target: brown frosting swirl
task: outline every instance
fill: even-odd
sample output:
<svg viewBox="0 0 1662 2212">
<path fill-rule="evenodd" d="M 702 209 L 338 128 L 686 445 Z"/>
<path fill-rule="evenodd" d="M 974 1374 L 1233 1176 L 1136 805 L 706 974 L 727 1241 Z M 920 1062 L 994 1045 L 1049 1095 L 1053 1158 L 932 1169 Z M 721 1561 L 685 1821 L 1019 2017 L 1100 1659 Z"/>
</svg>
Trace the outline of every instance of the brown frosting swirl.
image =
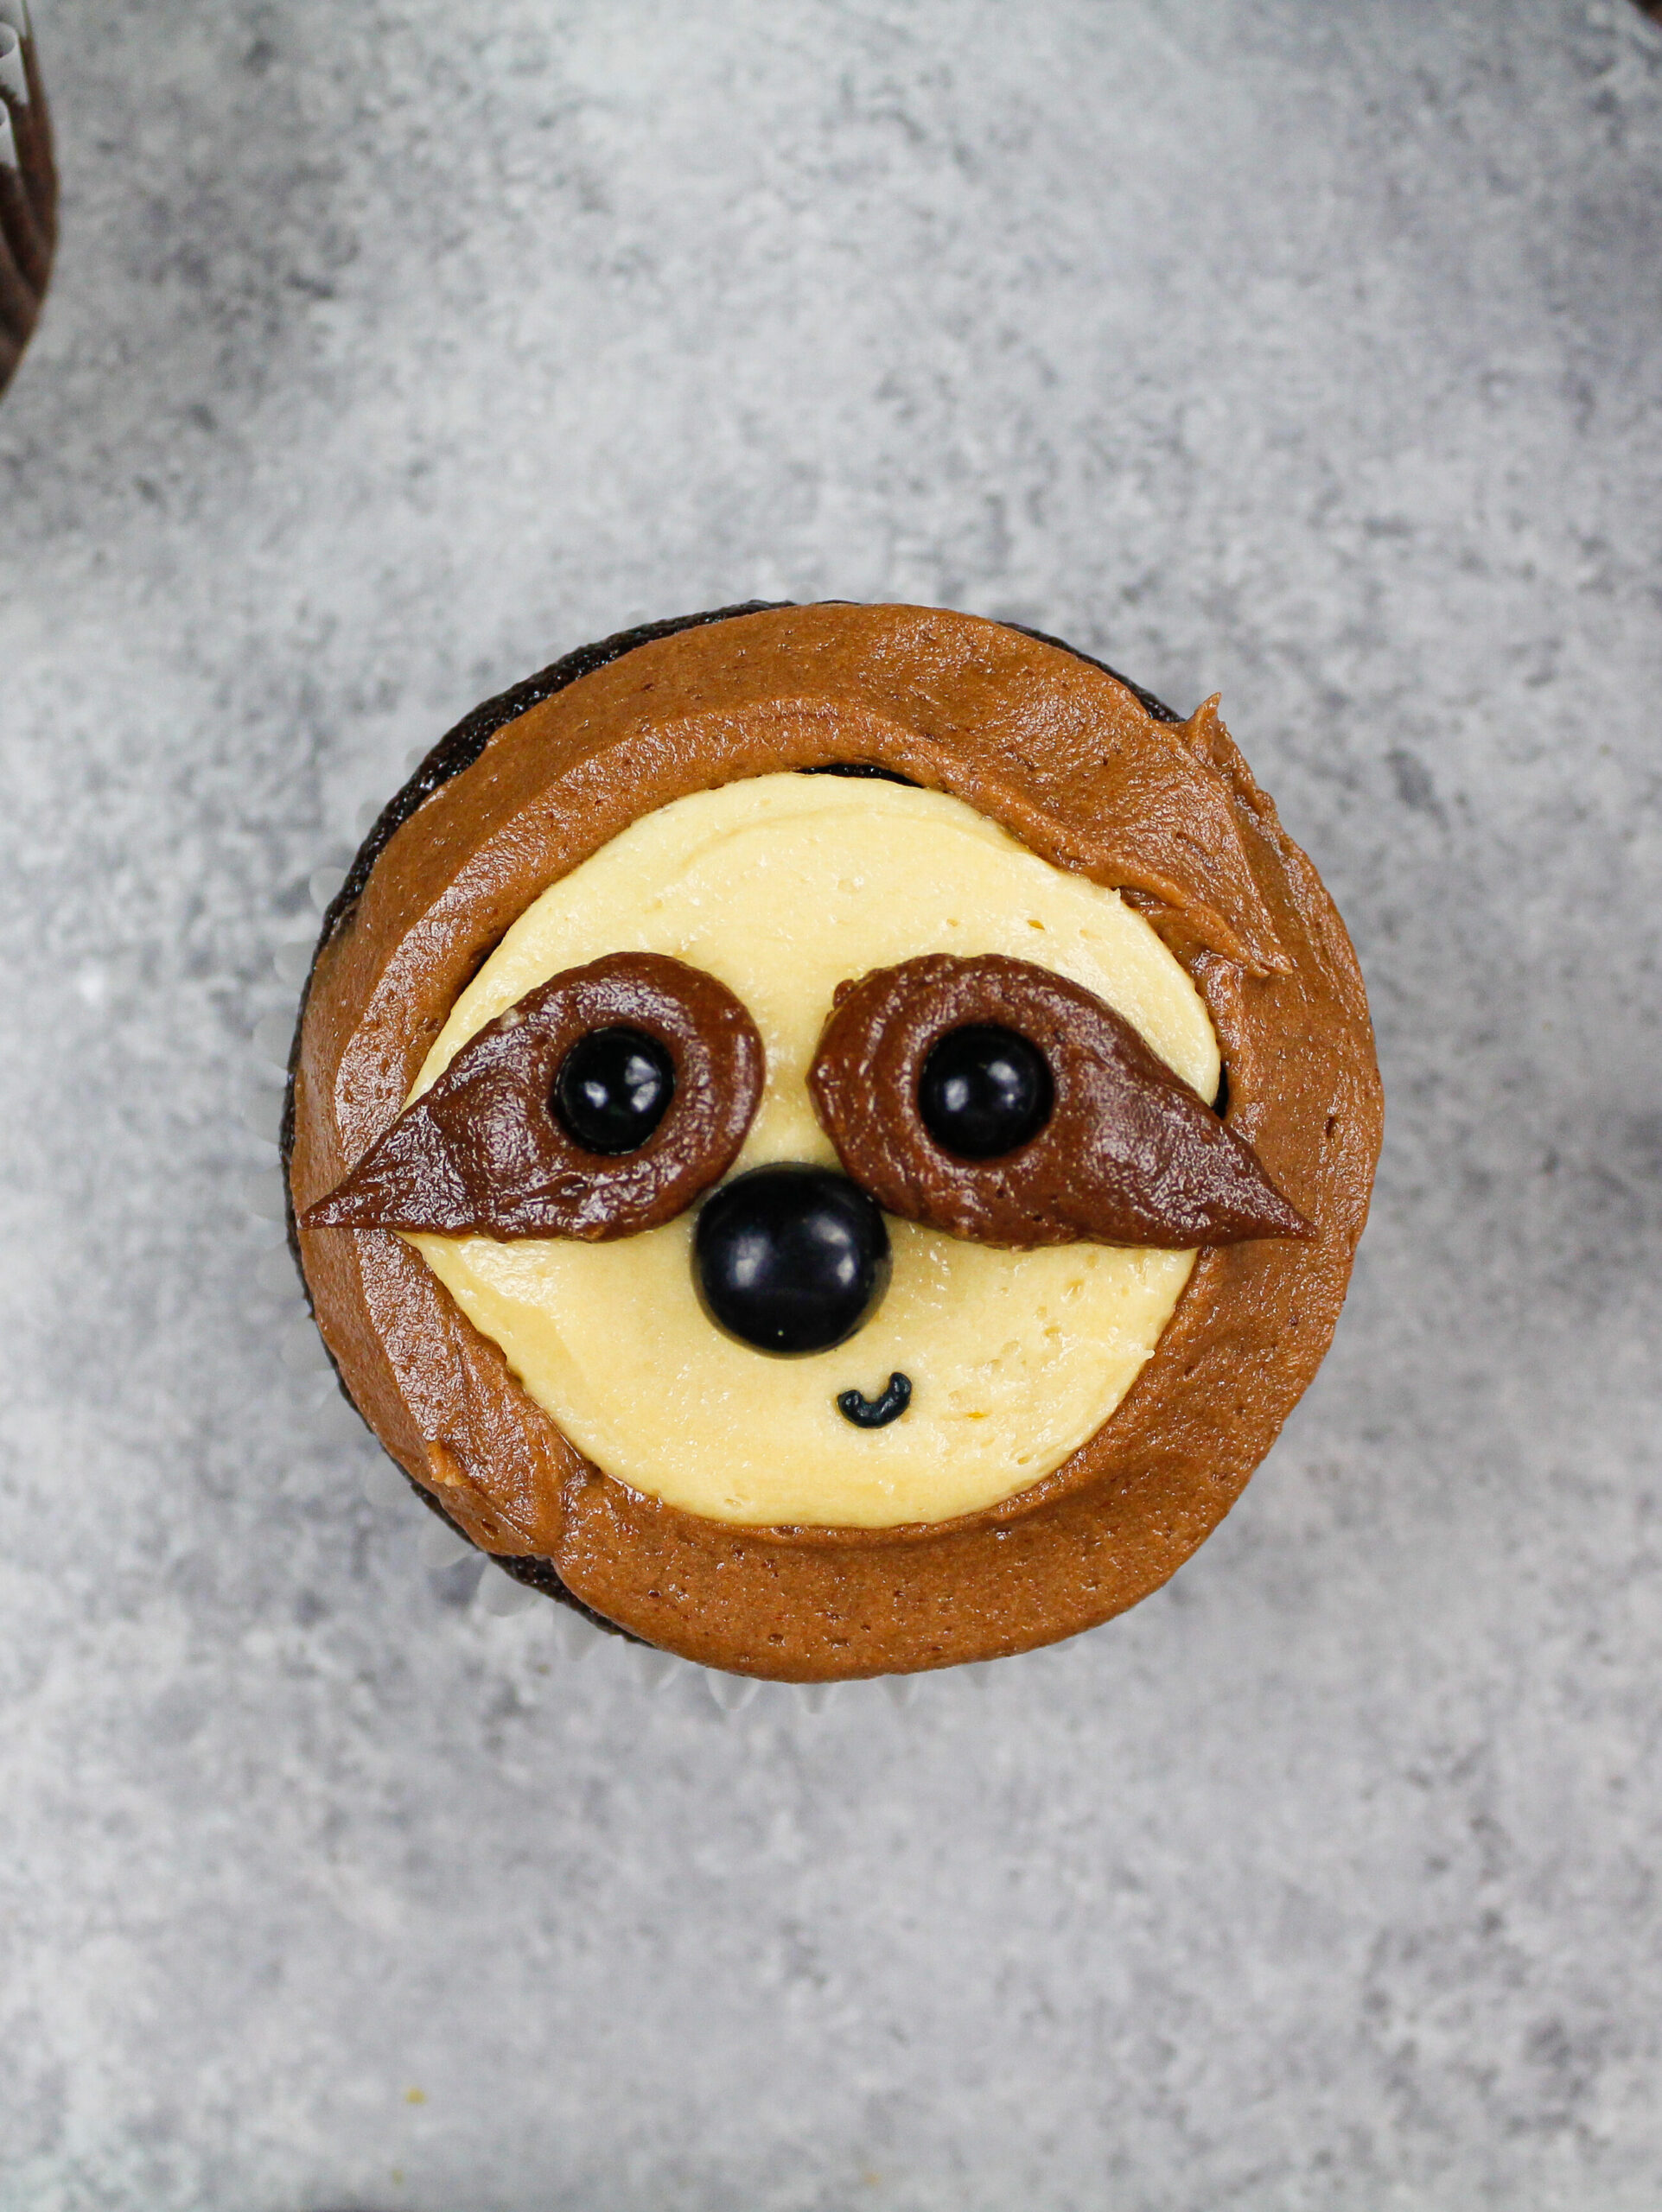
<svg viewBox="0 0 1662 2212">
<path fill-rule="evenodd" d="M 980 1243 L 1020 1249 L 1077 1241 L 1181 1249 L 1268 1236 L 1309 1237 L 1312 1227 L 1277 1191 L 1249 1145 L 1157 1057 L 1130 1023 L 1089 989 L 1054 972 L 1004 956 L 924 956 L 841 986 L 807 1081 L 817 1113 L 848 1174 L 890 1212 Z M 926 1060 L 951 1031 L 983 1023 L 1012 1030 L 1038 1048 L 1048 1067 L 1054 1100 L 1044 1125 L 1026 1142 L 1001 1157 L 977 1160 L 946 1151 L 927 1128 L 918 1102 Z"/>
<path fill-rule="evenodd" d="M 719 1668 L 802 1681 L 879 1674 L 996 1656 L 1079 1633 L 1162 1584 L 1226 1512 L 1314 1374 L 1332 1337 L 1367 1210 L 1382 1104 L 1361 976 L 1335 908 L 1207 703 L 1186 722 L 1163 721 L 1110 671 L 999 624 L 935 609 L 828 605 L 744 612 L 595 649 L 482 709 L 430 755 L 383 817 L 326 925 L 297 1033 L 288 1131 L 299 1253 L 319 1325 L 351 1395 L 387 1448 L 458 1526 L 526 1577 L 656 1644 Z M 409 1244 L 390 1230 L 305 1225 L 303 1216 L 392 1123 L 456 998 L 492 946 L 538 894 L 640 817 L 688 793 L 757 774 L 833 765 L 876 767 L 964 799 L 1041 856 L 1131 897 L 1196 978 L 1224 1049 L 1231 1081 L 1227 1120 L 1317 1233 L 1203 1250 L 1163 1336 L 1113 1416 L 1058 1470 L 1003 1504 L 949 1523 L 882 1531 L 743 1527 L 694 1517 L 630 1490 L 584 1459 L 518 1382 L 499 1349 L 470 1326 Z"/>
<path fill-rule="evenodd" d="M 547 1236 L 605 1241 L 667 1223 L 724 1174 L 738 1154 L 761 1096 L 764 1072 L 762 1042 L 747 1010 L 727 987 L 690 964 L 662 955 L 632 951 L 609 956 L 551 977 L 481 1030 L 421 1096 L 411 1103 L 336 1187 L 304 1213 L 306 1229 L 338 1226 L 486 1235 L 501 1240 Z M 674 1095 L 664 1118 L 642 1147 L 624 1155 L 599 1154 L 576 1143 L 551 1107 L 551 1095 L 563 1062 L 582 1037 L 614 1024 L 643 1033 L 663 1045 L 673 1066 Z"/>
</svg>

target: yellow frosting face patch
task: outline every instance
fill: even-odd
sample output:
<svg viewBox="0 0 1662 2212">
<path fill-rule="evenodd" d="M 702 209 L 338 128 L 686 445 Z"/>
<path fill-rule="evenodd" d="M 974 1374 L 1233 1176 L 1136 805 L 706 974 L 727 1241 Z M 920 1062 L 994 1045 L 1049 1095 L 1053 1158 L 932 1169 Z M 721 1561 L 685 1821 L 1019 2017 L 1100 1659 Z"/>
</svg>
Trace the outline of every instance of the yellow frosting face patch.
<svg viewBox="0 0 1662 2212">
<path fill-rule="evenodd" d="M 880 1527 L 942 1521 L 997 1503 L 1049 1474 L 1108 1418 L 1154 1349 L 1192 1269 L 1194 1253 L 1077 1244 L 1018 1253 L 990 1249 L 892 1218 L 893 1279 L 874 1315 L 841 1347 L 805 1357 L 774 1357 L 729 1339 L 703 1313 L 691 1272 L 694 1211 L 665 1227 L 609 1243 L 411 1236 L 462 1312 L 502 1350 L 524 1386 L 585 1455 L 615 1478 L 688 1512 L 735 1523 Z M 734 1174 L 775 1160 L 837 1166 L 809 1102 L 805 1078 L 839 982 L 927 953 L 1010 955 L 1067 976 L 1110 1002 L 1203 1097 L 1218 1087 L 1219 1050 L 1200 993 L 1148 924 L 1111 892 L 1050 867 L 958 800 L 882 781 L 779 773 L 684 798 L 635 823 L 531 906 L 457 1002 L 411 1095 L 418 1095 L 483 1025 L 558 971 L 621 950 L 666 953 L 709 972 L 745 1002 L 764 1040 L 768 1070 L 762 1103 Z M 835 1403 L 851 1387 L 874 1397 L 897 1370 L 914 1384 L 908 1409 L 887 1427 L 856 1429 Z"/>
</svg>

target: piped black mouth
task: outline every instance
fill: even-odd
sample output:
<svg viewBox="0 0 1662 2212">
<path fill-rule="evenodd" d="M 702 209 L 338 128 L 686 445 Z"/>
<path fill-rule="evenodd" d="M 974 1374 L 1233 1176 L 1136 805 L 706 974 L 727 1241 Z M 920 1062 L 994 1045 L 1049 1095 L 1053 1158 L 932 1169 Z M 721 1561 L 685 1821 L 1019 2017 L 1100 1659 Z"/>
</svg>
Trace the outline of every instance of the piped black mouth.
<svg viewBox="0 0 1662 2212">
<path fill-rule="evenodd" d="M 913 1395 L 913 1385 L 909 1377 L 899 1370 L 890 1374 L 887 1385 L 876 1397 L 869 1399 L 856 1388 L 839 1392 L 835 1402 L 843 1416 L 857 1427 L 873 1429 L 885 1427 L 900 1417 L 907 1408 Z"/>
</svg>

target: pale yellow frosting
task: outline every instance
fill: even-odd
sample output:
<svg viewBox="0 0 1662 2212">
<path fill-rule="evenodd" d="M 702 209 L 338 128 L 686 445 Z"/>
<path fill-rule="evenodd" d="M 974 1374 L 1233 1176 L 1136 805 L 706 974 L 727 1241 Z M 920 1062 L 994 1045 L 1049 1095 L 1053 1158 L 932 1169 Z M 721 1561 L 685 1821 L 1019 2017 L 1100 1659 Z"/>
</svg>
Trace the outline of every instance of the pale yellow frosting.
<svg viewBox="0 0 1662 2212">
<path fill-rule="evenodd" d="M 411 1240 L 472 1322 L 500 1345 L 525 1388 L 583 1452 L 611 1476 L 691 1513 L 740 1523 L 882 1527 L 941 1521 L 998 1503 L 1049 1473 L 1109 1417 L 1153 1349 L 1191 1272 L 1194 1253 L 1075 1245 L 1017 1253 L 991 1250 L 892 1219 L 893 1281 L 874 1317 L 844 1346 L 801 1358 L 773 1357 L 729 1340 L 705 1319 L 691 1284 L 691 1212 L 663 1228 L 609 1243 L 413 1236 Z M 958 800 L 883 782 L 777 773 L 684 798 L 638 822 L 532 903 L 459 1000 L 411 1093 L 418 1096 L 480 1027 L 551 975 L 615 950 L 665 952 L 704 969 L 737 994 L 755 1020 L 768 1058 L 766 1094 L 735 1173 L 774 1160 L 836 1164 L 804 1083 L 837 982 L 925 953 L 1007 953 L 1065 974 L 1105 998 L 1203 1097 L 1217 1089 L 1219 1046 L 1199 992 L 1149 925 L 1112 892 L 1049 866 Z M 874 1396 L 897 1369 L 914 1385 L 908 1410 L 883 1429 L 856 1430 L 837 1411 L 836 1395 L 852 1385 Z"/>
</svg>

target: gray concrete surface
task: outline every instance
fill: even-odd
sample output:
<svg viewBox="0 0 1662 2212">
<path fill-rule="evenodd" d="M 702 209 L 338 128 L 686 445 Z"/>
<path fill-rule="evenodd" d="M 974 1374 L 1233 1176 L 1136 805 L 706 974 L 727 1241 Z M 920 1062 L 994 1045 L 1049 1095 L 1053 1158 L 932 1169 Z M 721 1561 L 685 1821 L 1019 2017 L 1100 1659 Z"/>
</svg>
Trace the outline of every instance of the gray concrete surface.
<svg viewBox="0 0 1662 2212">
<path fill-rule="evenodd" d="M 0 413 L 4 1426 L 0 1471 L 0 2204 L 6 2212 L 1150 2212 L 1647 2208 L 1662 2201 L 1658 1335 L 1662 394 L 1662 34 L 1632 9 L 1546 0 L 41 0 L 66 183 L 60 271 L 40 339 Z M 404 761 L 483 693 L 622 623 L 754 594 L 911 597 L 1018 616 L 1102 650 L 1185 709 L 1212 690 L 1350 918 L 1372 988 L 1393 1116 L 1377 1207 L 1337 1350 L 1239 1512 L 1163 1595 L 1082 1644 L 894 1702 L 863 1688 L 811 1715 L 780 1691 L 723 1715 L 695 1678 L 649 1691 L 614 1647 L 568 1658 L 542 1611 L 496 1619 L 417 1554 L 418 1512 L 361 1491 L 366 1451 L 321 1437 L 293 1301 L 243 1200 L 270 1157 L 239 1126 L 255 1022 L 292 1001 L 271 963 L 309 926 L 304 880 Z"/>
</svg>

